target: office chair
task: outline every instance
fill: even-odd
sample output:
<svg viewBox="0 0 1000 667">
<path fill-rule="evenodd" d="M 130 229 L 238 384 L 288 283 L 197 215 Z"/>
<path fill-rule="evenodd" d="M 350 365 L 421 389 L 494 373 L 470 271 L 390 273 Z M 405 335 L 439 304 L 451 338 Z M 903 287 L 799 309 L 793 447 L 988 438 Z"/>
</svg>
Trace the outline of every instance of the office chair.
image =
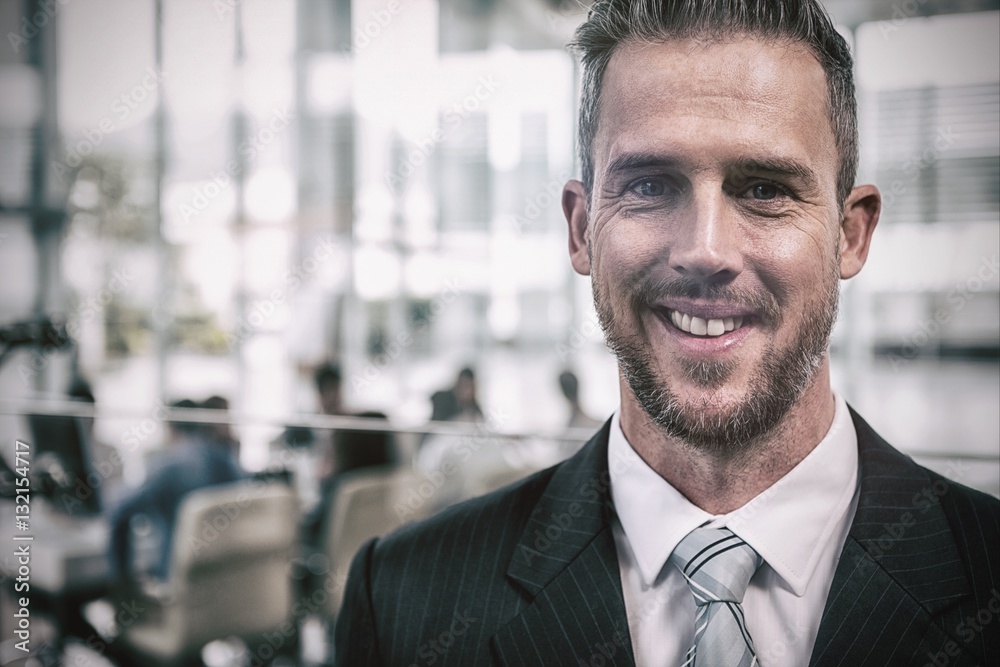
<svg viewBox="0 0 1000 667">
<path fill-rule="evenodd" d="M 279 648 L 264 639 L 265 632 L 273 639 L 279 632 L 285 645 L 295 643 L 288 633 L 293 632 L 291 562 L 297 541 L 298 503 L 287 485 L 239 482 L 196 491 L 185 498 L 179 511 L 173 543 L 168 581 L 144 592 L 148 595 L 138 603 L 144 610 L 121 627 L 120 648 L 143 665 L 167 666 L 200 664 L 200 649 L 213 640 L 237 637 L 245 642 L 252 655 L 269 660 Z"/>
<path fill-rule="evenodd" d="M 320 541 L 322 552 L 330 559 L 330 567 L 324 585 L 329 593 L 324 611 L 330 621 L 335 619 L 342 602 L 345 583 L 352 559 L 365 541 L 372 537 L 384 535 L 407 522 L 424 518 L 430 515 L 435 505 L 429 497 L 434 487 L 424 477 L 410 470 L 375 468 L 345 473 L 333 494 L 331 511 L 327 512 L 325 524 L 322 528 Z M 421 483 L 426 485 L 421 496 Z"/>
</svg>

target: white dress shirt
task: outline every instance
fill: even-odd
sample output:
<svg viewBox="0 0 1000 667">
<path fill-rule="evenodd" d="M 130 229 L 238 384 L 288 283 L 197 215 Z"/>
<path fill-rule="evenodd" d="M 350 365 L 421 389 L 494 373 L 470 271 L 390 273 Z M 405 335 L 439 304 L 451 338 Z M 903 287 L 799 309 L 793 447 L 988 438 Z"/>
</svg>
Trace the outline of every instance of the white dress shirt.
<svg viewBox="0 0 1000 667">
<path fill-rule="evenodd" d="M 729 528 L 757 551 L 764 561 L 751 580 L 743 604 L 747 623 L 761 667 L 799 667 L 808 664 L 835 570 L 857 506 L 858 472 L 857 436 L 845 402 L 837 395 L 834 419 L 826 436 L 801 462 L 777 482 L 742 507 L 725 515 L 712 515 L 695 506 L 651 468 L 634 451 L 622 432 L 618 411 L 613 415 L 609 443 L 611 491 L 617 517 L 613 527 L 628 623 L 638 667 L 677 667 L 693 642 L 695 605 L 690 589 L 677 568 L 666 561 L 675 547 L 692 529 L 704 525 Z"/>
</svg>

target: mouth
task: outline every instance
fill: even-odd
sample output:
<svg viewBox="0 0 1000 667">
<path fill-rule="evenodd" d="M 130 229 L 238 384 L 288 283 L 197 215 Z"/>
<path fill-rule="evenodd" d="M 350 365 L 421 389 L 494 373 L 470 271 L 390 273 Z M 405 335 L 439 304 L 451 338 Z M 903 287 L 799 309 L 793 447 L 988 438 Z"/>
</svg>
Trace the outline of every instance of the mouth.
<svg viewBox="0 0 1000 667">
<path fill-rule="evenodd" d="M 668 321 L 677 329 L 692 336 L 703 338 L 717 338 L 741 329 L 750 323 L 752 318 L 747 315 L 740 315 L 734 314 L 711 317 L 706 314 L 698 315 L 671 308 L 667 308 L 660 312 L 665 314 Z"/>
</svg>

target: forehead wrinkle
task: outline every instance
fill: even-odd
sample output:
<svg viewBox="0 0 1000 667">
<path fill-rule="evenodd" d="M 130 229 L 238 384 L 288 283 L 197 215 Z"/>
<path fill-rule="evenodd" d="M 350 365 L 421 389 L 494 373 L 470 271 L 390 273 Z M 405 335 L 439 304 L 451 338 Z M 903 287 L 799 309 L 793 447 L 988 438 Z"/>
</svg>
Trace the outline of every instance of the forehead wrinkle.
<svg viewBox="0 0 1000 667">
<path fill-rule="evenodd" d="M 830 123 L 823 105 L 810 104 L 801 94 L 802 90 L 790 90 L 788 86 L 757 86 L 759 90 L 749 91 L 740 83 L 735 83 L 721 74 L 703 82 L 688 77 L 680 81 L 675 78 L 667 81 L 646 76 L 628 75 L 611 83 L 601 101 L 601 122 L 598 129 L 598 137 L 602 134 L 601 130 L 617 129 L 621 125 L 634 125 L 649 120 L 658 120 L 666 113 L 671 113 L 675 120 L 723 121 L 729 125 L 758 126 L 768 121 L 768 116 L 780 116 L 789 112 L 789 94 L 800 93 L 790 100 L 798 103 L 795 116 L 802 118 L 811 117 L 813 121 Z"/>
<path fill-rule="evenodd" d="M 826 73 L 812 49 L 803 42 L 781 38 L 770 38 L 753 35 L 735 35 L 713 41 L 690 38 L 668 38 L 640 41 L 635 38 L 626 39 L 612 53 L 606 69 L 602 88 L 606 89 L 609 80 L 628 78 L 631 71 L 641 75 L 642 70 L 624 68 L 623 61 L 658 63 L 684 60 L 685 76 L 678 82 L 689 87 L 703 79 L 715 86 L 725 85 L 733 89 L 729 92 L 740 98 L 739 91 L 746 89 L 751 95 L 779 98 L 783 95 L 782 82 L 787 79 L 789 68 L 794 68 L 799 76 L 809 73 L 814 80 L 816 91 L 826 100 L 828 96 Z M 710 51 L 726 50 L 724 64 L 711 57 L 702 57 Z M 776 52 L 774 57 L 768 57 L 767 51 Z"/>
</svg>

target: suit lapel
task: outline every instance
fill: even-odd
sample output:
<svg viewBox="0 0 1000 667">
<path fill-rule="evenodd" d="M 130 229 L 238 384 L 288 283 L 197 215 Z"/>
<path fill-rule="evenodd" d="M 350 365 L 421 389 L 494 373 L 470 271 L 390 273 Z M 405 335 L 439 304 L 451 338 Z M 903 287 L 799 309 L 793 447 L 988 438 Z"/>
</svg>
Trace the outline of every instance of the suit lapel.
<svg viewBox="0 0 1000 667">
<path fill-rule="evenodd" d="M 634 660 L 621 587 L 617 556 L 610 521 L 610 479 L 606 463 L 610 420 L 579 453 L 557 469 L 517 544 L 506 575 L 530 600 L 524 609 L 493 636 L 492 645 L 495 654 L 502 665 L 553 664 L 634 666 Z"/>
<path fill-rule="evenodd" d="M 948 489 L 941 481 L 936 484 L 910 459 L 889 446 L 852 410 L 859 446 L 860 487 L 859 504 L 831 588 L 810 663 L 812 667 L 850 665 L 859 667 L 891 664 L 934 663 L 933 657 L 943 650 L 949 666 L 977 664 L 971 656 L 961 654 L 961 644 L 943 630 L 940 615 L 970 594 L 959 553 L 937 498 Z"/>
</svg>

